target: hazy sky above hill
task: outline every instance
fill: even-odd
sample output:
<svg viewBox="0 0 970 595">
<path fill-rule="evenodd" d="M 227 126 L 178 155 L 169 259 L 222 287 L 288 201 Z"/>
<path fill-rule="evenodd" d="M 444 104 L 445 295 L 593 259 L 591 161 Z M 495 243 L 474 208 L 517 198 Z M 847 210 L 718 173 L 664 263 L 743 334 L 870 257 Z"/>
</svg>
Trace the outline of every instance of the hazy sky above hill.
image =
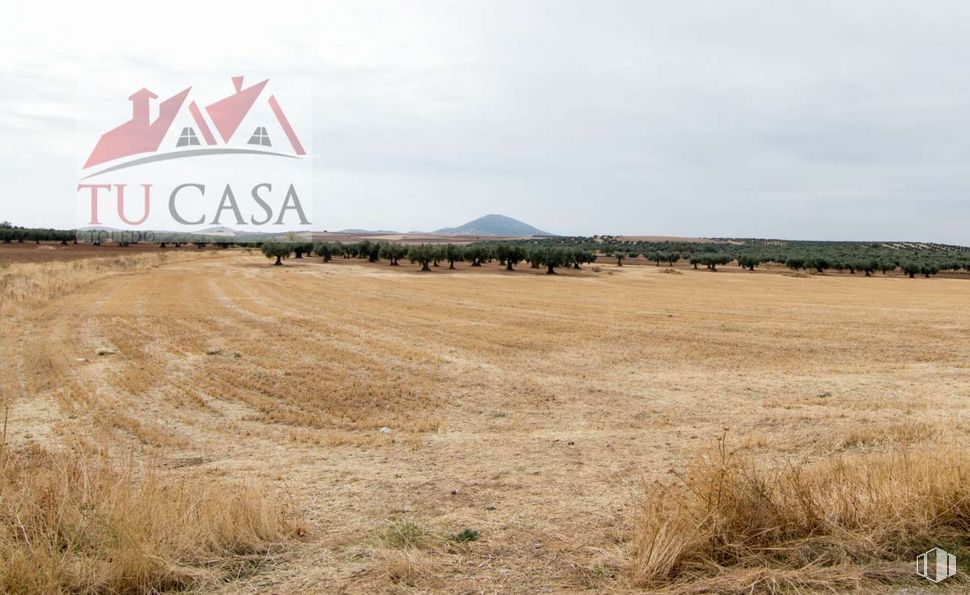
<svg viewBox="0 0 970 595">
<path fill-rule="evenodd" d="M 145 85 L 164 98 L 194 83 L 245 74 L 248 80 L 297 76 L 312 79 L 315 228 L 431 229 L 460 223 L 487 213 L 504 213 L 555 233 L 781 237 L 808 239 L 907 239 L 970 244 L 970 35 L 970 4 L 963 2 L 812 1 L 390 2 L 238 3 L 192 2 L 26 3 L 5 4 L 0 59 L 0 218 L 27 225 L 73 226 L 78 167 L 100 135 L 127 115 L 127 95 Z"/>
</svg>

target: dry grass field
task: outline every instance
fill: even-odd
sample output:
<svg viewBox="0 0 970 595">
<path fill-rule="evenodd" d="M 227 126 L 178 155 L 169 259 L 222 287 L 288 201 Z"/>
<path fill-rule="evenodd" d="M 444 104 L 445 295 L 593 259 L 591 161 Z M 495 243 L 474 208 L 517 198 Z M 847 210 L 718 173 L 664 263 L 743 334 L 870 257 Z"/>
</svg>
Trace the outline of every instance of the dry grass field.
<svg viewBox="0 0 970 595">
<path fill-rule="evenodd" d="M 961 550 L 970 522 L 970 438 L 970 285 L 966 280 L 724 273 L 609 264 L 556 276 L 487 270 L 421 274 L 412 266 L 392 267 L 305 258 L 275 268 L 259 254 L 233 250 L 47 264 L 13 264 L 1 271 L 0 386 L 9 409 L 0 467 L 7 478 L 24 476 L 39 457 L 63 475 L 62 490 L 91 489 L 71 468 L 109 469 L 81 511 L 126 488 L 131 507 L 142 497 L 169 503 L 163 513 L 185 531 L 133 520 L 127 531 L 153 530 L 154 566 L 139 574 L 131 589 L 185 587 L 226 592 L 352 592 L 764 591 L 793 589 L 919 589 L 912 556 L 933 544 Z M 119 558 L 92 553 L 84 560 L 50 561 L 73 579 L 58 588 L 125 590 L 109 569 Z M 0 491 L 1 546 L 29 566 L 31 530 Z M 1 581 L 20 571 L 5 559 L 0 564 Z"/>
<path fill-rule="evenodd" d="M 135 244 L 127 246 L 120 246 L 112 244 L 97 246 L 83 243 L 62 245 L 58 243 L 50 242 L 37 243 L 33 242 L 0 244 L 0 268 L 3 264 L 20 263 L 40 263 L 115 257 L 125 257 L 163 251 L 154 244 Z M 164 249 L 170 252 L 199 250 L 193 246 L 185 246 L 178 249 L 172 247 Z"/>
</svg>

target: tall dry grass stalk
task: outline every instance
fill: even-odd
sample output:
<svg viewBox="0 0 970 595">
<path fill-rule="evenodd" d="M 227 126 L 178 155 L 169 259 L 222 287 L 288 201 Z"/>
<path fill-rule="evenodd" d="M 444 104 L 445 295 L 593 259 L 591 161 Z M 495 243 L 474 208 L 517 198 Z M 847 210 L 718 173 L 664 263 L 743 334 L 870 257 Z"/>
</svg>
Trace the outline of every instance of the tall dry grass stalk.
<svg viewBox="0 0 970 595">
<path fill-rule="evenodd" d="M 2 434 L 0 434 L 0 466 L 4 466 L 6 459 L 7 432 L 9 416 L 9 405 L 5 396 L 3 396 L 2 387 L 0 387 L 0 396 L 3 400 L 3 417 Z"/>
<path fill-rule="evenodd" d="M 6 447 L 9 412 L 9 405 L 5 397 L 3 400 L 3 416 L 2 435 L 0 435 L 0 461 L 2 463 Z M 2 394 L 1 390 L 0 394 Z"/>
<path fill-rule="evenodd" d="M 167 479 L 150 470 L 138 471 L 133 463 L 120 466 L 70 452 L 53 452 L 34 447 L 20 450 L 7 449 L 0 457 L 0 593 L 104 592 L 155 592 L 163 590 L 204 587 L 233 576 L 251 572 L 274 546 L 297 531 L 283 503 L 253 486 L 222 487 L 200 475 Z"/>
<path fill-rule="evenodd" d="M 959 556 L 970 528 L 970 454 L 935 443 L 884 454 L 844 456 L 806 466 L 790 465 L 770 467 L 728 451 L 723 439 L 716 452 L 697 461 L 672 487 L 649 489 L 633 525 L 632 578 L 638 586 L 655 588 L 672 585 L 681 590 L 732 592 L 771 591 L 795 588 L 841 588 L 885 572 L 884 578 L 910 576 L 915 555 L 935 545 L 950 549 Z"/>
</svg>

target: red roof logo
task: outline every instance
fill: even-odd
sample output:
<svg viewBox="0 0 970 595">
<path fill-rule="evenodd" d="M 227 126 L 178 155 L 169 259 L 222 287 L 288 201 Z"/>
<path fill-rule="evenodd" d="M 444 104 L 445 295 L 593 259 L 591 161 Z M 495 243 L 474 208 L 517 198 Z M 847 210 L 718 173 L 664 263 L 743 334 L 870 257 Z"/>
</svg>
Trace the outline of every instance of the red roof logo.
<svg viewBox="0 0 970 595">
<path fill-rule="evenodd" d="M 103 134 L 84 165 L 84 169 L 119 159 L 145 153 L 162 153 L 167 156 L 177 151 L 183 152 L 180 156 L 220 153 L 264 153 L 288 156 L 301 156 L 306 154 L 304 148 L 275 96 L 271 93 L 265 100 L 285 139 L 271 139 L 265 126 L 258 126 L 251 133 L 240 130 L 240 125 L 258 102 L 269 80 L 265 80 L 244 89 L 243 76 L 234 76 L 232 80 L 235 92 L 202 108 L 193 100 L 186 103 L 191 86 L 157 104 L 157 117 L 151 119 L 152 103 L 159 98 L 154 92 L 143 88 L 129 96 L 132 106 L 132 116 L 130 120 Z M 163 142 L 183 107 L 187 107 L 190 118 L 182 129 L 173 147 L 162 147 Z M 238 132 L 244 140 L 249 133 L 244 148 L 231 149 L 226 146 L 236 137 Z M 290 154 L 280 153 L 279 149 L 288 145 Z"/>
</svg>

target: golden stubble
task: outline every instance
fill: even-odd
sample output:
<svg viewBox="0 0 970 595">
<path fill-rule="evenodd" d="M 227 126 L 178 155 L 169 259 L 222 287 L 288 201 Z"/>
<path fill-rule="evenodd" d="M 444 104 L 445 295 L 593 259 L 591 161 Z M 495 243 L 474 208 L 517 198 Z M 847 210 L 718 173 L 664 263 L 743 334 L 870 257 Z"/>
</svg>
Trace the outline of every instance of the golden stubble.
<svg viewBox="0 0 970 595">
<path fill-rule="evenodd" d="M 71 443 L 90 453 L 134 452 L 139 461 L 157 460 L 173 478 L 201 470 L 221 481 L 249 481 L 290 494 L 308 526 L 308 541 L 292 545 L 280 561 L 232 584 L 244 591 L 267 579 L 285 590 L 634 590 L 653 581 L 637 570 L 645 486 L 671 486 L 724 432 L 735 449 L 770 469 L 824 462 L 834 457 L 879 456 L 940 441 L 964 449 L 970 391 L 970 287 L 962 280 L 702 272 L 602 263 L 576 274 L 503 273 L 495 263 L 480 271 L 418 274 L 411 264 L 393 268 L 340 259 L 326 265 L 310 257 L 274 268 L 260 255 L 235 252 L 117 274 L 100 274 L 12 317 L 2 342 L 4 392 L 11 400 L 10 445 Z M 435 537 L 419 545 L 390 545 L 380 536 L 404 521 Z M 457 545 L 448 538 L 468 527 L 482 538 Z"/>
</svg>

